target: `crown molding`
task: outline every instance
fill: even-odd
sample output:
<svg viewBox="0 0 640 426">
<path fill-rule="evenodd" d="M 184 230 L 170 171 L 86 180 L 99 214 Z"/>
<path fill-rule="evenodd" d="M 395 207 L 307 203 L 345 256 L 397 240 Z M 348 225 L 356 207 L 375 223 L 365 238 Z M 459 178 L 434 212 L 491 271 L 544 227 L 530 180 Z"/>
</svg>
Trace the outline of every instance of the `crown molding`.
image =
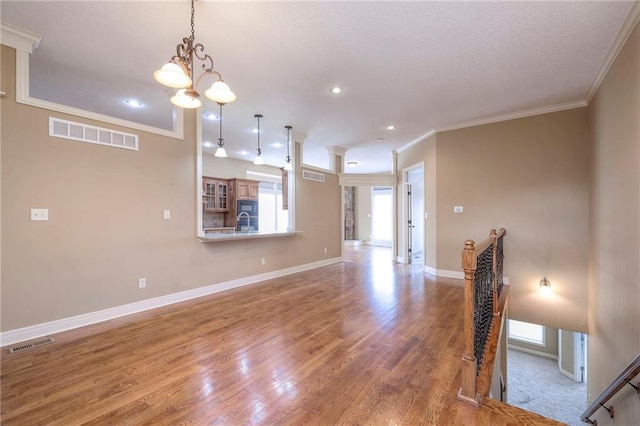
<svg viewBox="0 0 640 426">
<path fill-rule="evenodd" d="M 422 135 L 410 142 L 402 146 L 395 151 L 396 153 L 400 153 L 423 141 L 424 140 L 436 134 L 436 130 L 431 128 L 428 132 Z"/>
<path fill-rule="evenodd" d="M 397 176 L 394 174 L 361 174 L 339 173 L 339 185 L 344 186 L 390 186 L 395 187 L 397 184 Z"/>
<path fill-rule="evenodd" d="M 586 104 L 589 104 L 595 95 L 624 46 L 628 39 L 640 20 L 640 1 L 634 1 L 633 5 L 618 34 L 608 54 L 605 58 L 585 97 Z"/>
<path fill-rule="evenodd" d="M 579 101 L 575 101 L 554 105 L 536 108 L 510 113 L 474 120 L 436 129 L 436 133 L 478 126 L 488 124 L 533 116 L 583 107 L 588 105 L 586 101 L 583 100 Z"/>
<path fill-rule="evenodd" d="M 17 50 L 24 51 L 31 54 L 35 48 L 37 48 L 42 38 L 39 34 L 34 33 L 3 21 L 0 21 L 0 34 L 1 44 L 11 47 Z"/>
</svg>

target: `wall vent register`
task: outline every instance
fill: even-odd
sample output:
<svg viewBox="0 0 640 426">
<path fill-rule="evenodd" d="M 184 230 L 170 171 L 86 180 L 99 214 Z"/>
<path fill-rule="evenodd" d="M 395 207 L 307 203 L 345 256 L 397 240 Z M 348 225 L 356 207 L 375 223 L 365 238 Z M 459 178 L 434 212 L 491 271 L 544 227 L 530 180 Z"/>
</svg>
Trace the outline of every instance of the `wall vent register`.
<svg viewBox="0 0 640 426">
<path fill-rule="evenodd" d="M 57 118 L 49 117 L 49 136 L 96 144 L 138 151 L 138 136 L 136 135 L 74 122 Z"/>
<path fill-rule="evenodd" d="M 324 183 L 325 181 L 325 177 L 324 173 L 321 173 L 308 170 L 303 170 L 303 179 L 315 181 Z"/>
</svg>

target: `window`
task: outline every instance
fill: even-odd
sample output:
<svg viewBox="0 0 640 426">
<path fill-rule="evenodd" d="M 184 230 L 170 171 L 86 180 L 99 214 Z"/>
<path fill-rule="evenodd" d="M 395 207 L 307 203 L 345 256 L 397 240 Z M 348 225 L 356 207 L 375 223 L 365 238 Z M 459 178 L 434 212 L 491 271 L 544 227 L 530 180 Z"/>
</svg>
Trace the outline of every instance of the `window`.
<svg viewBox="0 0 640 426">
<path fill-rule="evenodd" d="M 258 201 L 259 217 L 259 228 L 261 232 L 273 232 L 286 231 L 288 226 L 288 211 L 282 209 L 283 204 L 282 193 L 282 184 L 271 182 L 260 182 L 259 187 L 259 197 Z"/>
<path fill-rule="evenodd" d="M 372 245 L 391 246 L 392 234 L 393 220 L 392 211 L 393 207 L 392 190 L 390 187 L 372 187 L 372 206 L 371 210 L 372 222 Z"/>
<path fill-rule="evenodd" d="M 545 344 L 545 327 L 541 325 L 528 323 L 514 320 L 508 320 L 508 338 L 529 343 L 544 346 Z"/>
</svg>

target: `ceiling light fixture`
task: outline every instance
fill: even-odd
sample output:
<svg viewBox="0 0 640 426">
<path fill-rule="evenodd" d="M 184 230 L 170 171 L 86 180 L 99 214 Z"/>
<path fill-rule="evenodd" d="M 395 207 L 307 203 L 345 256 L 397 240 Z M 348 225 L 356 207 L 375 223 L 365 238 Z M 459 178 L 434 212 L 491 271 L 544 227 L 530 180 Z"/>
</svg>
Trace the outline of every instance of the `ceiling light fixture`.
<svg viewBox="0 0 640 426">
<path fill-rule="evenodd" d="M 254 116 L 257 120 L 257 143 L 258 141 L 257 148 L 257 155 L 253 163 L 256 165 L 263 165 L 264 163 L 260 146 L 260 119 L 264 117 L 263 116 L 262 114 L 255 114 Z"/>
<path fill-rule="evenodd" d="M 395 128 L 395 126 L 394 125 L 390 125 L 385 128 L 388 130 L 394 130 Z"/>
<path fill-rule="evenodd" d="M 222 125 L 223 127 L 222 114 L 223 104 L 219 104 L 220 111 L 219 114 L 219 132 L 218 147 L 214 155 L 218 157 L 224 158 L 228 156 L 224 147 L 224 143 L 222 133 Z"/>
<path fill-rule="evenodd" d="M 358 162 L 356 161 L 350 161 L 346 163 L 348 167 L 353 168 L 357 167 L 358 166 Z"/>
<path fill-rule="evenodd" d="M 332 88 L 331 91 L 333 94 L 337 94 L 341 93 L 341 88 L 337 86 L 336 86 Z"/>
<path fill-rule="evenodd" d="M 143 106 L 142 102 L 139 101 L 135 99 L 128 99 L 124 101 L 126 102 L 124 103 L 131 107 L 135 108 L 139 108 Z"/>
<path fill-rule="evenodd" d="M 285 159 L 284 171 L 285 170 L 289 171 L 293 170 L 293 166 L 291 162 L 290 151 L 290 147 L 289 149 L 290 143 L 290 132 L 292 128 L 292 126 L 288 125 L 284 127 L 287 129 L 287 155 Z"/>
<path fill-rule="evenodd" d="M 183 38 L 182 43 L 177 45 L 176 50 L 177 54 L 172 57 L 161 69 L 153 73 L 154 79 L 165 86 L 179 89 L 175 95 L 170 98 L 171 103 L 181 108 L 199 108 L 202 104 L 197 88 L 201 78 L 206 75 L 214 74 L 218 76 L 218 80 L 212 84 L 210 88 L 205 91 L 205 96 L 218 104 L 233 102 L 237 97 L 224 82 L 220 73 L 213 69 L 213 58 L 204 52 L 204 46 L 200 43 L 195 43 L 194 16 L 194 0 L 191 0 L 191 36 Z M 194 83 L 194 57 L 202 62 L 203 72 Z"/>
<path fill-rule="evenodd" d="M 204 117 L 209 120 L 216 120 L 219 118 L 213 113 L 209 113 L 204 116 Z"/>
</svg>

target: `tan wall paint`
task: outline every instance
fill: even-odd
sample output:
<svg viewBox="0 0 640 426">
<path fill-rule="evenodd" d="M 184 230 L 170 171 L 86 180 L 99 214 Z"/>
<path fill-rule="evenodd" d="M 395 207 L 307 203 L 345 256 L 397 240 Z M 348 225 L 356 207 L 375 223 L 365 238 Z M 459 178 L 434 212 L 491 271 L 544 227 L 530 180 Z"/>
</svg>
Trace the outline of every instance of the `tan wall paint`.
<svg viewBox="0 0 640 426">
<path fill-rule="evenodd" d="M 266 165 L 254 165 L 252 161 L 246 161 L 230 158 L 220 158 L 210 154 L 202 154 L 202 175 L 207 176 L 225 178 L 247 178 L 247 171 L 251 171 L 261 173 L 277 176 L 281 176 L 282 172 L 279 168 Z"/>
<path fill-rule="evenodd" d="M 302 181 L 300 170 L 296 172 L 296 205 L 297 229 L 305 232 L 295 237 L 204 244 L 196 240 L 196 177 L 195 112 L 185 113 L 185 141 L 136 131 L 140 136 L 140 151 L 136 152 L 48 137 L 48 116 L 132 132 L 128 129 L 15 103 L 15 50 L 2 46 L 2 89 L 8 93 L 2 100 L 2 165 L 2 235 L 1 330 L 6 331 L 240 278 L 339 256 L 341 252 L 340 230 L 341 194 L 336 175 L 328 175 L 325 185 Z M 33 207 L 49 209 L 49 222 L 30 222 L 29 211 Z M 137 279 L 147 277 L 147 289 L 137 289 Z M 171 210 L 171 220 L 162 220 L 163 209 Z M 268 262 L 260 267 L 261 256 Z"/>
<path fill-rule="evenodd" d="M 570 330 L 587 332 L 587 303 L 589 144 L 587 108 L 576 109 L 441 133 L 437 135 L 438 269 L 461 271 L 460 254 L 465 239 L 480 241 L 487 238 L 490 228 L 505 227 L 508 231 L 505 241 L 505 276 L 510 277 L 510 318 Z M 551 282 L 553 293 L 547 298 L 539 293 L 539 280 L 546 275 Z M 457 205 L 464 206 L 464 214 L 454 214 L 453 208 Z"/>
<path fill-rule="evenodd" d="M 636 27 L 597 93 L 590 106 L 593 143 L 593 162 L 590 229 L 591 233 L 589 296 L 588 391 L 592 399 L 596 398 L 640 351 L 640 229 L 640 27 Z M 615 420 L 610 419 L 603 410 L 599 410 L 596 417 L 599 425 L 635 425 L 640 417 L 640 404 L 632 388 L 622 390 L 612 402 L 615 408 Z"/>
<path fill-rule="evenodd" d="M 356 194 L 356 239 L 366 241 L 370 241 L 371 233 L 371 193 L 372 187 L 368 186 L 355 186 Z"/>
<path fill-rule="evenodd" d="M 404 179 L 403 170 L 414 166 L 420 162 L 424 162 L 424 207 L 429 219 L 425 220 L 424 233 L 424 256 L 425 266 L 436 268 L 437 252 L 437 189 L 436 136 L 435 134 L 402 152 L 398 153 L 397 162 L 398 177 L 397 208 L 396 216 L 397 220 L 398 251 L 407 246 L 404 240 L 404 223 L 403 209 L 405 193 L 403 186 Z M 397 256 L 405 257 L 406 253 L 398 252 Z"/>
</svg>

